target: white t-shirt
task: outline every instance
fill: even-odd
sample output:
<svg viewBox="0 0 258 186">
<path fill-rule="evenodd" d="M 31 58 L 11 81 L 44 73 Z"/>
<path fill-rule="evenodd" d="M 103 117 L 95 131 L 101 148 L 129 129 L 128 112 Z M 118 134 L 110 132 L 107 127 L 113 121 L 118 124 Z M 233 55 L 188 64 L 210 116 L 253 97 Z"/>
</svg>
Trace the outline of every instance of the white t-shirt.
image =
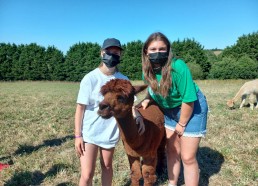
<svg viewBox="0 0 258 186">
<path fill-rule="evenodd" d="M 127 76 L 125 76 L 119 72 L 108 76 L 101 72 L 99 68 L 97 68 L 85 75 L 80 84 L 80 89 L 78 94 L 77 103 L 86 105 L 86 108 L 84 114 L 82 126 L 82 133 L 84 142 L 95 144 L 101 147 L 108 149 L 114 147 L 119 140 L 119 130 L 117 126 L 115 118 L 113 117 L 109 119 L 104 119 L 97 114 L 99 107 L 99 103 L 104 99 L 100 92 L 101 87 L 111 80 L 116 78 L 129 80 Z"/>
</svg>

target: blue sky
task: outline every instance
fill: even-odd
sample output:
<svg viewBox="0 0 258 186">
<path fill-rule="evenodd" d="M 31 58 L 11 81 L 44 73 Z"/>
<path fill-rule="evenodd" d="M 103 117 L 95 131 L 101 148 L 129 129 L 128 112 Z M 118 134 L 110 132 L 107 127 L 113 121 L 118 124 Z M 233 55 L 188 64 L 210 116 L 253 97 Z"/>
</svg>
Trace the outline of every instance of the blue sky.
<svg viewBox="0 0 258 186">
<path fill-rule="evenodd" d="M 53 46 L 66 53 L 72 45 L 81 42 L 95 42 L 101 45 L 104 39 L 111 37 L 119 38 L 122 44 L 129 42 L 138 40 L 145 41 L 150 34 L 157 31 L 164 33 L 171 41 L 182 40 L 187 38 L 194 39 L 198 42 L 206 49 L 211 49 L 216 48 L 223 49 L 234 44 L 240 36 L 258 31 L 258 0 L 162 0 L 112 0 L 108 1 L 98 0 L 0 0 L 0 42 L 8 43 L 23 44 L 37 43 L 38 45 L 46 47 Z"/>
</svg>

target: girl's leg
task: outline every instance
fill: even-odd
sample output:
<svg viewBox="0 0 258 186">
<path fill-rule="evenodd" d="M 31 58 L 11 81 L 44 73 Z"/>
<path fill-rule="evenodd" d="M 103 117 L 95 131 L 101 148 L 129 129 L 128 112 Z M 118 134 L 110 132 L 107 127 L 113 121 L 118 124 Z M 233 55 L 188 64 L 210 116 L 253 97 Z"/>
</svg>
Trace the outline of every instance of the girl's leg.
<svg viewBox="0 0 258 186">
<path fill-rule="evenodd" d="M 166 129 L 167 141 L 167 168 L 168 172 L 169 184 L 174 185 L 178 184 L 177 183 L 180 172 L 180 139 L 177 134 L 173 131 L 168 129 Z"/>
<path fill-rule="evenodd" d="M 112 162 L 114 152 L 115 148 L 108 149 L 100 148 L 100 161 L 102 172 L 102 186 L 111 186 L 112 184 L 113 171 Z"/>
<path fill-rule="evenodd" d="M 98 149 L 99 147 L 93 144 L 85 143 L 85 150 L 83 156 L 80 157 L 81 169 L 81 175 L 79 183 L 79 186 L 92 186 L 92 182 L 94 174 L 96 163 L 96 158 L 98 153 Z"/>
<path fill-rule="evenodd" d="M 184 169 L 184 174 L 185 182 L 186 186 L 198 186 L 199 180 L 199 170 L 198 163 L 196 157 L 196 155 L 201 138 L 199 137 L 181 137 L 181 158 L 183 163 Z"/>
</svg>

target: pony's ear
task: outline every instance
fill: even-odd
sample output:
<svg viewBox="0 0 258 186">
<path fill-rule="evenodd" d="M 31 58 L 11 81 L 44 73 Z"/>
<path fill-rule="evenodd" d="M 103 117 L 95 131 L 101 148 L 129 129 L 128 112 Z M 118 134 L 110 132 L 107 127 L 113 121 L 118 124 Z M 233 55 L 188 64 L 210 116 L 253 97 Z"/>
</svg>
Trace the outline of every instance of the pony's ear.
<svg viewBox="0 0 258 186">
<path fill-rule="evenodd" d="M 146 89 L 148 86 L 149 85 L 139 85 L 137 86 L 133 86 L 135 90 L 135 94 L 137 94 L 142 91 Z"/>
</svg>

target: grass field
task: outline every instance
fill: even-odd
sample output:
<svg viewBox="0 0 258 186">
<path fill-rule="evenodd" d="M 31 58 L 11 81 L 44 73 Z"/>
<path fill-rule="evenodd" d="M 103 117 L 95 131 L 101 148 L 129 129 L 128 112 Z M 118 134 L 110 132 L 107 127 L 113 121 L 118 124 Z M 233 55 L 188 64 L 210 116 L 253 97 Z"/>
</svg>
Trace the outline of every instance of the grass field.
<svg viewBox="0 0 258 186">
<path fill-rule="evenodd" d="M 52 186 L 78 185 L 79 175 L 79 161 L 75 154 L 73 137 L 75 104 L 80 83 L 53 82 L 0 82 L 0 162 L 12 164 L 10 167 L 5 169 L 0 172 L 0 185 L 12 186 L 15 185 L 39 185 Z M 196 81 L 207 97 L 210 111 L 208 118 L 207 136 L 201 141 L 200 148 L 198 152 L 198 160 L 200 168 L 200 185 L 222 186 L 231 185 L 258 185 L 258 140 L 257 136 L 258 132 L 258 109 L 251 111 L 248 106 L 240 110 L 238 108 L 231 110 L 226 107 L 226 100 L 231 99 L 245 81 L 243 80 L 207 80 L 203 81 Z M 129 185 L 129 172 L 128 161 L 120 141 L 116 149 L 113 165 L 114 169 L 113 185 L 118 186 Z M 95 174 L 94 181 L 94 185 L 100 185 L 100 170 L 98 165 Z M 167 185 L 166 175 L 164 174 L 159 180 L 157 185 Z M 184 185 L 183 181 L 180 181 L 179 185 Z M 140 82 L 132 82 L 139 84 Z"/>
</svg>

